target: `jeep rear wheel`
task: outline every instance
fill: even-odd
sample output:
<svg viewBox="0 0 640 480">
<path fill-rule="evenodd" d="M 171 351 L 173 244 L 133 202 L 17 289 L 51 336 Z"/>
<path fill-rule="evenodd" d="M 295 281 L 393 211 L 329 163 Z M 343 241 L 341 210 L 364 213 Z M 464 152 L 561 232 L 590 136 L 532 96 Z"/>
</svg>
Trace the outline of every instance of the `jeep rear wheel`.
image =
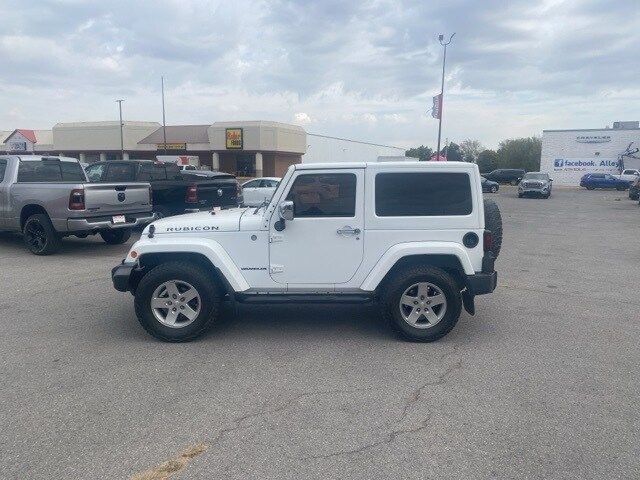
<svg viewBox="0 0 640 480">
<path fill-rule="evenodd" d="M 219 315 L 221 293 L 208 272 L 197 265 L 174 262 L 169 262 L 156 267 L 142 278 L 135 293 L 135 309 L 139 321 L 148 333 L 164 341 L 171 342 L 181 342 L 190 341 L 202 335 Z"/>
<path fill-rule="evenodd" d="M 456 324 L 460 316 L 462 303 L 460 291 L 455 281 L 451 275 L 438 268 L 427 266 L 417 266 L 398 273 L 386 283 L 383 301 L 384 315 L 392 327 L 406 339 L 413 341 L 429 342 L 437 340 L 446 335 Z"/>
</svg>

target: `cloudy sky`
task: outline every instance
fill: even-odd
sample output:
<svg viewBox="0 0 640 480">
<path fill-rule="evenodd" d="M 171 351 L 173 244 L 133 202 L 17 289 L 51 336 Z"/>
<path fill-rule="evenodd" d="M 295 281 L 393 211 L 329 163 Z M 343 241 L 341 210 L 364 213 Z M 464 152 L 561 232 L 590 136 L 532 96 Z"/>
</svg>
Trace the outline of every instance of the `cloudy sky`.
<svg viewBox="0 0 640 480">
<path fill-rule="evenodd" d="M 160 75 L 166 75 L 167 124 L 206 123 L 222 120 L 264 119 L 298 123 L 311 132 L 407 147 L 420 144 L 436 145 L 437 121 L 429 116 L 431 97 L 439 91 L 442 50 L 437 41 L 438 33 L 457 33 L 448 51 L 444 135 L 455 142 L 472 137 L 493 148 L 503 138 L 541 134 L 542 128 L 600 128 L 616 120 L 640 120 L 640 0 L 497 1 L 321 0 L 307 1 L 253 0 L 49 1 L 0 0 L 0 107 L 0 130 L 19 128 L 49 128 L 58 121 L 117 120 L 117 98 L 124 98 L 124 119 L 161 121 Z"/>
</svg>

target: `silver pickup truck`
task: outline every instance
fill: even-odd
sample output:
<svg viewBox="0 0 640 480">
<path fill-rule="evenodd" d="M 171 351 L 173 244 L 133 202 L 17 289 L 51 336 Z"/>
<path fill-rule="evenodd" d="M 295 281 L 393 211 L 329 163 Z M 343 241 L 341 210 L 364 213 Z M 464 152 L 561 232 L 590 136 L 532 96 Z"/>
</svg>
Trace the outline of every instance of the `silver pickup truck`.
<svg viewBox="0 0 640 480">
<path fill-rule="evenodd" d="M 0 156 L 0 230 L 22 232 L 26 246 L 36 255 L 46 255 L 54 253 L 61 247 L 61 237 L 72 235 L 82 238 L 99 233 L 107 244 L 118 244 L 126 242 L 130 236 L 132 228 L 149 223 L 154 220 L 150 195 L 150 185 L 146 183 L 89 183 L 84 172 L 77 159 L 61 157 L 31 156 Z"/>
</svg>

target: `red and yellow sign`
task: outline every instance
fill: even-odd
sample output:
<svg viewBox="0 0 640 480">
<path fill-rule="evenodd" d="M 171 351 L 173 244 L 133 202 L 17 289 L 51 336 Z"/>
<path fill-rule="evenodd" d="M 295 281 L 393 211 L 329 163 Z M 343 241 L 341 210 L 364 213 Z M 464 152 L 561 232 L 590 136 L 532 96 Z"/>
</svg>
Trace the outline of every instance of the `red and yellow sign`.
<svg viewBox="0 0 640 480">
<path fill-rule="evenodd" d="M 240 150 L 243 149 L 243 128 L 228 128 L 224 131 L 226 132 L 225 141 L 226 149 L 236 149 Z"/>
</svg>

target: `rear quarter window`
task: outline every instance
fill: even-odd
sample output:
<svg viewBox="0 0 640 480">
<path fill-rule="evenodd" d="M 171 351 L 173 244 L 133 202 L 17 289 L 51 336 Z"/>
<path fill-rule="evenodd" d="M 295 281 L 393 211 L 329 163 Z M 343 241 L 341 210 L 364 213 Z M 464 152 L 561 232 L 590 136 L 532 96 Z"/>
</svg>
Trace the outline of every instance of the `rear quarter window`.
<svg viewBox="0 0 640 480">
<path fill-rule="evenodd" d="M 60 166 L 60 162 L 28 161 L 22 161 L 19 163 L 18 174 L 18 182 L 36 182 L 40 183 L 49 182 L 62 182 L 62 174 Z"/>
<path fill-rule="evenodd" d="M 375 180 L 375 207 L 376 215 L 382 217 L 470 215 L 473 209 L 470 177 L 467 173 L 449 172 L 421 172 L 399 173 L 377 173 Z"/>
<path fill-rule="evenodd" d="M 0 160 L 0 182 L 2 182 L 4 180 L 7 163 L 6 160 Z"/>
</svg>

